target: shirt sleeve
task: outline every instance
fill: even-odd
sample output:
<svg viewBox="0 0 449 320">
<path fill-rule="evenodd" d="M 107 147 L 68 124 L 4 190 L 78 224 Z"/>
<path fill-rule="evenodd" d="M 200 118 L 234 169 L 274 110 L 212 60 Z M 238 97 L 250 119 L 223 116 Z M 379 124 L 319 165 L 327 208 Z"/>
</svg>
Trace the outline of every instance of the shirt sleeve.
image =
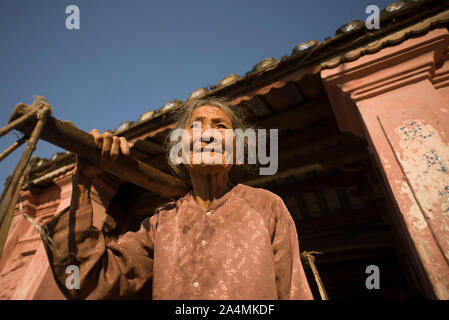
<svg viewBox="0 0 449 320">
<path fill-rule="evenodd" d="M 117 239 L 106 243 L 102 231 L 93 226 L 93 208 L 90 198 L 81 200 L 76 207 L 72 206 L 58 215 L 45 225 L 52 240 L 53 246 L 44 241 L 51 269 L 59 288 L 68 299 L 114 299 L 128 297 L 133 295 L 145 286 L 151 288 L 153 270 L 155 222 L 156 216 L 144 220 L 137 232 L 128 232 Z M 76 278 L 77 274 L 76 267 L 79 271 L 78 283 Z"/>
<path fill-rule="evenodd" d="M 300 257 L 300 253 L 297 232 L 295 224 L 289 212 L 281 198 L 276 196 L 274 207 L 276 215 L 275 229 L 272 244 L 275 266 L 275 273 L 278 298 L 284 300 L 314 300 Z"/>
</svg>

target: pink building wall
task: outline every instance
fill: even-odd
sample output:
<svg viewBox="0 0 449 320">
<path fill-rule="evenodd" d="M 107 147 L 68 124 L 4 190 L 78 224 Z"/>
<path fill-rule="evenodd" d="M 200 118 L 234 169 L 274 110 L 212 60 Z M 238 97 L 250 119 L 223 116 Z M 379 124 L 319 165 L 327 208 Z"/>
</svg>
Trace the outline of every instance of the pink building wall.
<svg viewBox="0 0 449 320">
<path fill-rule="evenodd" d="M 27 299 L 65 299 L 53 278 L 46 253 L 38 231 L 20 215 L 17 205 L 0 264 L 0 299 L 13 299 L 18 300 Z M 22 204 L 25 213 L 31 217 L 39 224 L 43 224 L 70 205 L 72 190 L 72 170 L 75 165 L 69 165 L 66 171 L 53 179 L 54 185 L 41 191 L 37 189 L 28 190 L 21 193 Z M 97 179 L 94 184 L 92 195 L 94 210 L 94 225 L 101 228 L 105 217 L 105 209 L 117 189 L 117 185 L 102 182 Z"/>
<path fill-rule="evenodd" d="M 366 55 L 353 62 L 346 62 L 335 68 L 322 71 L 322 77 L 337 119 L 342 130 L 349 131 L 364 138 L 368 141 L 373 154 L 379 163 L 385 181 L 396 209 L 397 217 L 403 226 L 412 247 L 418 259 L 416 267 L 420 269 L 429 296 L 441 299 L 449 299 L 449 97 L 449 34 L 447 29 L 441 28 L 429 32 L 425 35 L 407 40 L 398 45 L 386 48 L 375 54 Z"/>
</svg>

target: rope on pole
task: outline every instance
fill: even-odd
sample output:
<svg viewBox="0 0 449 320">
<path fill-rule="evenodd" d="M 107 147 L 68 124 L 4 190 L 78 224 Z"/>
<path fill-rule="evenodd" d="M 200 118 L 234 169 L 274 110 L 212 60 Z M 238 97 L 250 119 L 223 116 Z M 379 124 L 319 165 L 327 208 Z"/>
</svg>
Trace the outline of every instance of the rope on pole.
<svg viewBox="0 0 449 320">
<path fill-rule="evenodd" d="M 9 123 L 9 124 L 2 128 L 0 128 L 0 137 L 4 135 L 10 131 L 15 128 L 19 125 L 35 115 L 35 113 L 39 111 L 39 108 L 35 107 L 37 108 L 33 108 L 23 115 L 17 119 Z"/>
</svg>

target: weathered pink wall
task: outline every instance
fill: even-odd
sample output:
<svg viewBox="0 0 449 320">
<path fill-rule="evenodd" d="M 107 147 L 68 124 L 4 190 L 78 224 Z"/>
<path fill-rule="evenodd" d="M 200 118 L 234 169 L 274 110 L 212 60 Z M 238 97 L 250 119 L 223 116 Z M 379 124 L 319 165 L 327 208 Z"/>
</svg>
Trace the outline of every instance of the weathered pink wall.
<svg viewBox="0 0 449 320">
<path fill-rule="evenodd" d="M 28 222 L 20 214 L 17 206 L 5 246 L 4 252 L 0 261 L 0 299 L 65 299 L 55 283 L 48 263 L 47 256 L 38 231 Z M 33 189 L 21 193 L 22 204 L 25 213 L 32 217 L 37 223 L 41 224 L 46 222 L 69 205 L 72 192 L 72 170 L 54 178 L 52 186 L 43 190 Z M 92 196 L 94 208 L 94 224 L 101 229 L 105 215 L 105 208 L 114 194 L 118 186 L 113 184 L 95 180 Z"/>
<path fill-rule="evenodd" d="M 344 63 L 334 69 L 322 70 L 322 77 L 341 129 L 363 137 L 368 141 L 372 152 L 379 163 L 387 186 L 394 201 L 399 219 L 403 224 L 418 257 L 418 263 L 428 281 L 427 293 L 430 298 L 449 299 L 449 71 L 448 62 L 449 34 L 446 28 L 432 30 L 425 35 L 407 40 L 396 46 L 385 48 L 377 53 L 364 56 L 355 61 Z"/>
<path fill-rule="evenodd" d="M 35 291 L 35 287 L 39 286 L 43 270 L 48 266 L 39 233 L 33 228 L 31 224 L 22 217 L 16 207 L 13 219 L 0 264 L 1 271 L 0 276 L 0 299 L 24 299 Z M 20 193 L 21 195 L 24 212 L 34 219 L 39 223 L 43 223 L 53 216 L 60 206 L 64 199 L 60 197 L 60 189 L 56 184 L 40 192 L 37 188 Z M 67 180 L 67 175 L 61 178 Z"/>
</svg>

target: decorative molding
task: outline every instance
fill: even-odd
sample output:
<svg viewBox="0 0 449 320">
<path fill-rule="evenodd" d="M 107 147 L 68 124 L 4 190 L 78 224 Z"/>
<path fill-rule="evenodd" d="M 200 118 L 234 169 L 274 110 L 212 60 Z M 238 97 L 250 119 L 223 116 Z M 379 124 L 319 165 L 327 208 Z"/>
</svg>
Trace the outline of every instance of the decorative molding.
<svg viewBox="0 0 449 320">
<path fill-rule="evenodd" d="M 438 25 L 449 22 L 449 9 L 432 17 L 426 19 L 414 25 L 383 37 L 382 38 L 371 42 L 366 45 L 361 46 L 355 49 L 352 49 L 336 56 L 327 59 L 321 62 L 322 69 L 334 68 L 340 65 L 341 63 L 355 60 L 366 54 L 369 54 L 377 52 L 383 48 L 392 45 L 396 45 L 400 43 L 411 36 L 421 34 L 429 30 Z"/>
<path fill-rule="evenodd" d="M 355 103 L 426 79 L 431 81 L 437 74 L 441 79 L 441 75 L 437 71 L 438 66 L 443 65 L 448 56 L 446 52 L 449 45 L 449 33 L 447 29 L 442 28 L 431 31 L 419 38 L 408 39 L 399 45 L 383 49 L 375 54 L 362 57 L 355 61 L 344 63 L 336 68 L 322 70 L 321 75 L 339 126 L 342 131 L 348 131 L 360 137 L 364 137 L 360 116 Z"/>
</svg>

